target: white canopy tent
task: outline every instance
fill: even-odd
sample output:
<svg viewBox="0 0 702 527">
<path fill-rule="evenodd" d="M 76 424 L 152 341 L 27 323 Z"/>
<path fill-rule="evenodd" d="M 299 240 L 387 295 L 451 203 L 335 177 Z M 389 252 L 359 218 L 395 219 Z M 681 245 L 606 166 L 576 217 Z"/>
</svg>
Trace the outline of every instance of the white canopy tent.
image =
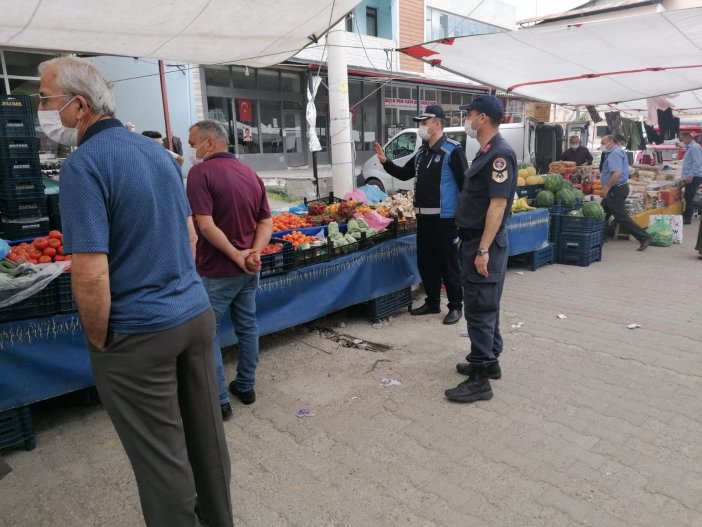
<svg viewBox="0 0 702 527">
<path fill-rule="evenodd" d="M 23 0 L 3 3 L 0 18 L 0 47 L 28 48 L 176 60 L 199 64 L 239 64 L 254 67 L 264 67 L 280 63 L 315 41 L 352 9 L 360 0 L 271 0 L 263 2 L 254 0 L 172 0 L 160 2 L 145 2 L 141 0 L 120 0 L 113 2 L 96 2 L 92 0 Z"/>
<path fill-rule="evenodd" d="M 644 99 L 661 95 L 685 92 L 702 88 L 702 7 L 563 26 L 535 27 L 523 30 L 440 40 L 399 50 L 433 65 L 496 88 L 528 98 L 564 105 L 604 105 Z M 690 106 L 701 106 L 698 92 L 689 99 Z M 635 105 L 646 109 L 646 103 Z"/>
</svg>

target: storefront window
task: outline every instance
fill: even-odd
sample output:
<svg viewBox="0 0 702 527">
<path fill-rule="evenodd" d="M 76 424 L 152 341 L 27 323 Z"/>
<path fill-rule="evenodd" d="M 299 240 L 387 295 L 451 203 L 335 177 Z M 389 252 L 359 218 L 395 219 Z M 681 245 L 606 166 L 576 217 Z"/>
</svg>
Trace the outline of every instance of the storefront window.
<svg viewBox="0 0 702 527">
<path fill-rule="evenodd" d="M 361 135 L 362 125 L 362 108 L 358 105 L 362 98 L 362 85 L 360 81 L 349 81 L 349 101 L 352 130 L 352 140 L 354 143 L 354 148 L 361 151 L 363 147 Z"/>
<path fill-rule="evenodd" d="M 329 112 L 328 95 L 328 91 L 325 85 L 320 84 L 315 99 L 315 106 L 317 111 L 316 128 L 317 135 L 323 152 L 328 150 L 328 118 Z"/>
<path fill-rule="evenodd" d="M 280 90 L 279 79 L 279 75 L 278 71 L 262 70 L 258 70 L 258 89 L 261 90 L 272 91 L 276 91 L 276 92 Z"/>
<path fill-rule="evenodd" d="M 205 74 L 205 82 L 207 86 L 229 88 L 230 86 L 230 78 L 229 67 L 225 66 L 209 66 L 204 68 Z"/>
<path fill-rule="evenodd" d="M 258 115 L 256 107 L 256 101 L 248 98 L 237 98 L 235 101 L 236 123 L 237 145 L 236 153 L 241 154 L 252 154 L 261 153 L 261 139 L 257 125 L 258 121 Z"/>
<path fill-rule="evenodd" d="M 38 77 L 37 67 L 41 63 L 54 57 L 52 55 L 31 53 L 11 51 L 5 51 L 4 54 L 6 70 L 8 76 Z"/>
<path fill-rule="evenodd" d="M 299 74 L 292 73 L 288 72 L 281 72 L 282 92 L 285 93 L 300 93 L 301 89 L 301 78 Z"/>
<path fill-rule="evenodd" d="M 6 91 L 4 79 L 0 79 L 0 95 L 5 95 L 7 94 Z"/>
<path fill-rule="evenodd" d="M 256 70 L 252 68 L 248 68 L 237 66 L 232 66 L 232 70 L 233 82 L 235 89 L 255 89 L 256 85 Z"/>
<path fill-rule="evenodd" d="M 283 153 L 282 130 L 280 119 L 280 101 L 260 101 L 261 120 L 261 137 L 262 153 Z"/>
<path fill-rule="evenodd" d="M 285 153 L 299 153 L 303 152 L 303 146 L 302 111 L 301 104 L 287 101 L 283 103 L 283 129 L 282 133 L 283 143 L 283 149 Z"/>
<path fill-rule="evenodd" d="M 207 97 L 208 111 L 207 119 L 214 120 L 222 123 L 228 131 L 230 144 L 233 144 L 233 127 L 231 107 L 231 99 L 223 97 Z"/>
<path fill-rule="evenodd" d="M 377 85 L 370 83 L 364 83 L 364 94 L 365 100 L 361 103 L 362 114 L 363 150 L 369 151 L 374 149 L 374 143 L 377 139 L 377 133 L 379 130 L 378 114 L 380 90 L 377 90 Z"/>
</svg>

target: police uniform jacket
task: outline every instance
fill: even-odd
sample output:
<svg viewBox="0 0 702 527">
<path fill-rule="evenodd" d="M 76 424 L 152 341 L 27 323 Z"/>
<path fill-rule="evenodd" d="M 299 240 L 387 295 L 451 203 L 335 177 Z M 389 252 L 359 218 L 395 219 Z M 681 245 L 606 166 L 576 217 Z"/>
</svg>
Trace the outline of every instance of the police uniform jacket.
<svg viewBox="0 0 702 527">
<path fill-rule="evenodd" d="M 423 143 L 413 157 L 403 166 L 398 166 L 388 159 L 383 165 L 384 169 L 393 177 L 405 181 L 416 176 L 414 203 L 419 215 L 438 215 L 442 218 L 454 218 L 464 179 L 464 174 L 467 168 L 465 153 L 460 143 L 444 136 L 430 147 L 427 142 Z"/>
<path fill-rule="evenodd" d="M 465 231 L 467 237 L 480 237 L 484 229 L 486 216 L 491 198 L 496 197 L 504 197 L 508 200 L 500 230 L 504 228 L 505 223 L 511 212 L 511 207 L 516 188 L 517 178 L 517 162 L 515 152 L 498 132 L 484 147 L 479 150 L 470 167 L 465 174 L 465 180 L 456 215 L 456 225 L 459 229 L 459 233 Z"/>
</svg>

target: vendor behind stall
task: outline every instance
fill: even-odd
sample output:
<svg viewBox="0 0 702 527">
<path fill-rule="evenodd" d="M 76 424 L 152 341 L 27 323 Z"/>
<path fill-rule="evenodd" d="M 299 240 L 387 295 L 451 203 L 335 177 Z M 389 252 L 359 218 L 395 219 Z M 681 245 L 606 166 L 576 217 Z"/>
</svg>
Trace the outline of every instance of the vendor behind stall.
<svg viewBox="0 0 702 527">
<path fill-rule="evenodd" d="M 562 156 L 562 161 L 571 161 L 576 163 L 576 166 L 591 165 L 593 160 L 593 156 L 587 148 L 581 145 L 579 136 L 571 136 L 569 140 L 569 149 L 564 152 Z"/>
</svg>

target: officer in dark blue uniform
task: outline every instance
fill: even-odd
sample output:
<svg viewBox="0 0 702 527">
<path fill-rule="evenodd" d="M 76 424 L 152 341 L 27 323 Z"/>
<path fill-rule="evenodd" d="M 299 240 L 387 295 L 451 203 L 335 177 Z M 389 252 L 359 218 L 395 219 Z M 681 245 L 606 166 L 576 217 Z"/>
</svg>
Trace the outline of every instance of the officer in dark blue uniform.
<svg viewBox="0 0 702 527">
<path fill-rule="evenodd" d="M 417 219 L 417 254 L 418 268 L 426 295 L 425 303 L 418 308 L 410 310 L 412 315 L 422 315 L 440 313 L 440 293 L 442 280 L 446 288 L 449 312 L 443 320 L 443 324 L 456 324 L 461 318 L 463 297 L 458 250 L 458 236 L 454 219 L 467 164 L 465 153 L 461 144 L 447 137 L 443 132 L 445 115 L 441 106 L 431 105 L 414 120 L 419 123 L 418 134 L 423 141 L 416 153 L 404 166 L 399 166 L 388 160 L 379 144 L 375 143 L 376 154 L 387 173 L 400 180 L 409 180 L 416 176 L 414 202 Z"/>
<path fill-rule="evenodd" d="M 471 345 L 471 350 L 466 363 L 458 363 L 457 372 L 468 375 L 468 379 L 456 387 L 445 391 L 446 398 L 459 402 L 469 402 L 490 399 L 493 394 L 488 378 L 500 379 L 501 372 L 498 360 L 504 344 L 499 330 L 500 303 L 506 271 L 508 254 L 508 238 L 505 226 L 516 190 L 517 162 L 515 153 L 499 132 L 499 126 L 504 114 L 502 102 L 494 96 L 484 95 L 475 98 L 472 103 L 459 107 L 467 111 L 465 124 L 467 135 L 477 138 L 481 147 L 467 172 L 456 215 L 456 222 L 460 238 L 461 275 L 464 291 L 465 313 Z"/>
</svg>

